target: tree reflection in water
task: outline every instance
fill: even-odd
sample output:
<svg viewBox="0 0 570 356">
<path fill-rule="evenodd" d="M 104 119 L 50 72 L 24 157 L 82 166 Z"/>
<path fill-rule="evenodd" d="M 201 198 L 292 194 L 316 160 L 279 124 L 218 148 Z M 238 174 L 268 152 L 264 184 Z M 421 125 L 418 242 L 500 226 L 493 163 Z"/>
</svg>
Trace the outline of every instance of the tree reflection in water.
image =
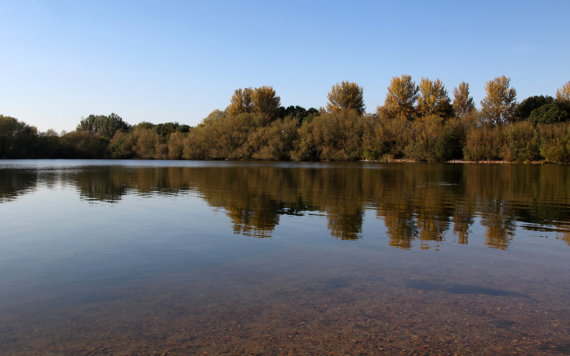
<svg viewBox="0 0 570 356">
<path fill-rule="evenodd" d="M 318 212 L 326 217 L 331 236 L 343 240 L 356 240 L 362 238 L 362 227 L 366 211 L 375 211 L 376 216 L 384 222 L 390 246 L 408 250 L 416 246 L 421 249 L 438 248 L 448 235 L 452 235 L 457 243 L 467 245 L 473 225 L 478 223 L 485 228 L 486 246 L 496 249 L 509 249 L 518 222 L 530 223 L 534 226 L 552 226 L 561 234 L 558 238 L 570 245 L 570 193 L 568 187 L 570 167 L 562 166 L 504 165 L 449 165 L 415 164 L 367 165 L 355 164 L 324 165 L 235 164 L 209 166 L 205 164 L 197 167 L 137 167 L 113 165 L 107 166 L 84 166 L 72 170 L 0 168 L 0 203 L 10 202 L 40 185 L 51 187 L 57 184 L 73 185 L 79 192 L 80 198 L 90 202 L 119 202 L 125 194 L 148 195 L 177 195 L 192 192 L 206 201 L 210 206 L 225 211 L 232 223 L 234 233 L 261 238 L 270 237 L 280 221 L 280 215 L 304 215 Z M 527 230 L 535 228 L 523 225 Z"/>
</svg>

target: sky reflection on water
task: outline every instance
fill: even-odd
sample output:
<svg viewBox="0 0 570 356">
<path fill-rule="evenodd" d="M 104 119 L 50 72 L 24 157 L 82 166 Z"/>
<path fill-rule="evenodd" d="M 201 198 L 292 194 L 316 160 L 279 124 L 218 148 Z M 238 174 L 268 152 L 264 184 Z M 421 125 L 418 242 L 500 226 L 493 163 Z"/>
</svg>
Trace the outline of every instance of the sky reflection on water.
<svg viewBox="0 0 570 356">
<path fill-rule="evenodd" d="M 268 354 L 294 349 L 293 353 L 321 354 L 336 351 L 377 353 L 380 347 L 392 355 L 402 350 L 451 353 L 511 354 L 518 346 L 522 353 L 546 354 L 564 349 L 570 324 L 568 272 L 570 211 L 567 166 L 516 165 L 344 164 L 229 162 L 54 161 L 6 161 L 0 163 L 0 317 L 0 347 L 16 355 L 36 353 L 100 355 L 109 352 L 145 356 L 150 348 L 165 355 L 194 353 Z"/>
</svg>

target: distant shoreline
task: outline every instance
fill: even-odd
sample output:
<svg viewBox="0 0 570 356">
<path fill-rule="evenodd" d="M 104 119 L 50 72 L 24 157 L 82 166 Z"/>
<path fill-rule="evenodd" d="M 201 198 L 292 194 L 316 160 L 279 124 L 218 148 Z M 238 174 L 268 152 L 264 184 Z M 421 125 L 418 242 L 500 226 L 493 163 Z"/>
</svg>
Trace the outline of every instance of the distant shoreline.
<svg viewBox="0 0 570 356">
<path fill-rule="evenodd" d="M 31 160 L 102 160 L 117 161 L 121 160 L 136 161 L 142 161 L 146 160 L 151 161 L 169 161 L 182 162 L 186 161 L 191 162 L 221 162 L 225 161 L 238 162 L 265 162 L 269 163 L 286 162 L 293 162 L 330 163 L 334 162 L 339 163 L 353 163 L 357 162 L 366 163 L 423 163 L 446 164 L 514 164 L 547 165 L 569 165 L 566 163 L 556 163 L 544 161 L 530 161 L 522 162 L 499 160 L 483 160 L 479 161 L 459 160 L 453 160 L 438 162 L 434 162 L 418 160 L 404 159 L 376 160 L 337 161 L 326 160 L 316 161 L 273 160 L 237 159 L 204 160 L 196 159 L 169 159 L 127 158 L 10 158 L 0 157 L 0 161 Z"/>
</svg>

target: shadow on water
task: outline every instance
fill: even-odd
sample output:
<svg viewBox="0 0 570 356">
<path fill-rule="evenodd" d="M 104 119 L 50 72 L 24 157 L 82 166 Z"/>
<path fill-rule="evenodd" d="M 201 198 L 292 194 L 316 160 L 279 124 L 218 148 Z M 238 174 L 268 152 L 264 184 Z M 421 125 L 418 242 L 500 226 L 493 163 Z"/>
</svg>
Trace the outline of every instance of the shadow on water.
<svg viewBox="0 0 570 356">
<path fill-rule="evenodd" d="M 343 288 L 350 286 L 350 284 L 349 280 L 350 279 L 338 277 L 340 278 L 333 278 L 323 282 L 317 282 L 316 285 L 307 288 L 307 290 L 314 291 L 331 291 Z"/>
<path fill-rule="evenodd" d="M 405 283 L 407 286 L 414 289 L 418 289 L 426 291 L 440 291 L 455 294 L 467 294 L 484 295 L 493 296 L 516 297 L 521 297 L 530 299 L 527 295 L 517 292 L 503 290 L 483 287 L 452 283 L 444 284 L 433 284 L 429 282 L 412 280 Z"/>
<path fill-rule="evenodd" d="M 507 330 L 511 329 L 511 327 L 517 323 L 513 321 L 502 319 L 498 320 L 496 320 L 491 322 L 491 324 L 495 326 L 497 328 Z"/>
</svg>

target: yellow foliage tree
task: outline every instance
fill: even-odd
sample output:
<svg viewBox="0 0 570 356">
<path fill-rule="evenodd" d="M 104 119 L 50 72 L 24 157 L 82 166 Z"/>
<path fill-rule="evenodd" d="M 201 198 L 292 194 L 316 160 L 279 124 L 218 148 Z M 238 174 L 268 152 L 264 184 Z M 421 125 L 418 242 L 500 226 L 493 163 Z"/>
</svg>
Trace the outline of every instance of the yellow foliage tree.
<svg viewBox="0 0 570 356">
<path fill-rule="evenodd" d="M 563 87 L 557 90 L 556 94 L 556 98 L 561 101 L 566 102 L 570 102 L 570 81 L 568 81 Z"/>
<path fill-rule="evenodd" d="M 281 106 L 280 97 L 276 95 L 275 91 L 272 87 L 261 86 L 263 87 L 255 88 L 251 96 L 252 98 L 252 108 L 254 113 L 264 116 L 266 122 L 269 122 L 275 119 L 278 108 Z"/>
<path fill-rule="evenodd" d="M 391 119 L 396 118 L 404 118 L 407 120 L 414 120 L 416 117 L 416 109 L 414 105 L 418 97 L 419 88 L 418 88 L 410 75 L 403 75 L 400 77 L 393 77 L 389 86 L 385 101 L 384 106 L 378 108 L 378 114 L 383 117 Z"/>
<path fill-rule="evenodd" d="M 516 108 L 517 104 L 516 99 L 516 91 L 514 88 L 510 88 L 510 78 L 506 78 L 504 75 L 496 78 L 494 80 L 486 82 L 485 91 L 486 89 L 486 97 L 481 102 L 481 115 L 483 119 L 489 123 L 496 125 L 500 125 L 514 121 L 516 117 Z"/>
<path fill-rule="evenodd" d="M 328 113 L 338 112 L 342 110 L 346 111 L 353 109 L 357 111 L 359 115 L 364 115 L 365 107 L 363 96 L 363 88 L 354 83 L 346 81 L 344 81 L 340 84 L 333 85 L 331 92 L 328 93 L 328 99 L 329 101 L 326 106 L 326 109 Z"/>
<path fill-rule="evenodd" d="M 250 88 L 246 88 L 242 89 L 236 89 L 233 96 L 232 96 L 230 105 L 228 107 L 228 114 L 231 116 L 236 116 L 239 114 L 247 112 L 251 112 L 253 104 L 252 95 L 253 97 L 253 90 Z"/>
<path fill-rule="evenodd" d="M 454 88 L 453 92 L 454 96 L 453 105 L 455 112 L 458 117 L 462 117 L 470 112 L 475 109 L 474 100 L 470 95 L 469 88 L 469 83 L 461 82 L 458 88 Z"/>
<path fill-rule="evenodd" d="M 444 84 L 438 79 L 434 81 L 430 80 L 427 78 L 422 78 L 419 87 L 419 92 L 420 94 L 417 99 L 417 108 L 418 114 L 422 117 L 433 115 L 436 115 L 445 118 L 451 117 L 453 113 L 453 107 Z"/>
</svg>

